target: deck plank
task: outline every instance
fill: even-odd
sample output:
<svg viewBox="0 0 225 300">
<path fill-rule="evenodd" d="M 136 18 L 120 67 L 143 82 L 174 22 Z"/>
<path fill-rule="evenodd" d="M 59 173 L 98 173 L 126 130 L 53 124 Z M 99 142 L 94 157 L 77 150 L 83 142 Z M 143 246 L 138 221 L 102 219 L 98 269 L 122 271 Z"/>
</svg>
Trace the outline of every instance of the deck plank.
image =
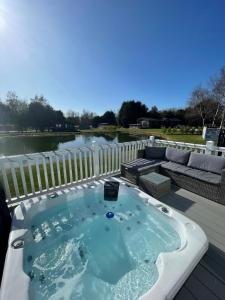
<svg viewBox="0 0 225 300">
<path fill-rule="evenodd" d="M 202 300 L 204 299 L 217 300 L 219 299 L 216 295 L 209 290 L 207 286 L 196 278 L 194 275 L 190 276 L 185 285 L 194 295 L 197 299 Z"/>
<path fill-rule="evenodd" d="M 197 300 L 197 298 L 185 287 L 183 287 L 179 292 L 176 297 L 176 300 Z"/>
<path fill-rule="evenodd" d="M 198 264 L 193 274 L 194 278 L 195 276 L 202 284 L 206 285 L 209 290 L 219 298 L 220 298 L 221 294 L 225 296 L 225 286 L 222 281 L 215 277 L 213 273 L 209 272 L 210 271 L 201 264 Z"/>
<path fill-rule="evenodd" d="M 175 298 L 177 300 L 188 299 L 209 300 L 214 299 L 225 300 L 225 206 L 219 204 L 185 190 L 173 187 L 171 193 L 159 199 L 166 204 L 177 210 L 200 225 L 207 235 L 209 242 L 209 249 L 183 286 Z"/>
</svg>

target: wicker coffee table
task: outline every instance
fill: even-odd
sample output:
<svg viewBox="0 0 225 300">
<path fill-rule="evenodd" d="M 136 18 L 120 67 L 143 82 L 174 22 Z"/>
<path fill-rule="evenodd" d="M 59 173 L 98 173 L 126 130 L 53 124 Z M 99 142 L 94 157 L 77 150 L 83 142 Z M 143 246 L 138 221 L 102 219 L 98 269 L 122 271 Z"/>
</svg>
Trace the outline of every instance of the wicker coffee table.
<svg viewBox="0 0 225 300">
<path fill-rule="evenodd" d="M 151 172 L 151 173 L 144 175 L 140 176 L 139 181 L 139 186 L 146 192 L 156 198 L 159 198 L 164 195 L 170 192 L 171 185 L 171 181 L 170 178 L 167 177 L 155 172 Z"/>
</svg>

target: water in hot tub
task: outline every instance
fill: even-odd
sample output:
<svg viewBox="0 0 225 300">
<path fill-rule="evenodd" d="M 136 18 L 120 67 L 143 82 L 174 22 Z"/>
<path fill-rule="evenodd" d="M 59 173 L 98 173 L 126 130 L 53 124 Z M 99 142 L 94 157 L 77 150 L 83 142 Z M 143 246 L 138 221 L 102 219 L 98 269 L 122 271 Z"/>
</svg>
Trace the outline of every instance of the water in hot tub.
<svg viewBox="0 0 225 300">
<path fill-rule="evenodd" d="M 158 271 L 155 263 L 159 253 L 174 251 L 180 247 L 180 237 L 170 224 L 167 217 L 155 208 L 144 201 L 128 187 L 120 186 L 118 201 L 105 201 L 102 187 L 88 189 L 68 195 L 59 196 L 64 198 L 63 204 L 56 206 L 37 215 L 29 225 L 29 231 L 25 239 L 24 262 L 24 269 L 30 278 L 29 297 L 33 300 L 58 300 L 91 299 L 102 300 L 137 299 L 151 288 L 158 278 Z M 114 213 L 114 218 L 107 218 L 105 214 L 110 211 Z M 67 201 L 73 197 L 74 201 Z"/>
</svg>

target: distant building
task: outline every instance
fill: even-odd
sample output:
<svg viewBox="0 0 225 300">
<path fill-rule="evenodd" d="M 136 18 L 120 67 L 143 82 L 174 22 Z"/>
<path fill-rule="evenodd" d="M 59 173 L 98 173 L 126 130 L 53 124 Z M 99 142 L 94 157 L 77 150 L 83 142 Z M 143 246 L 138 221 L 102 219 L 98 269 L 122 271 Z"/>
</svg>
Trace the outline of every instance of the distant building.
<svg viewBox="0 0 225 300">
<path fill-rule="evenodd" d="M 160 119 L 152 118 L 148 118 L 142 117 L 144 118 L 138 118 L 137 121 L 139 128 L 156 128 L 161 126 L 161 121 Z"/>
<path fill-rule="evenodd" d="M 73 124 L 65 122 L 66 123 L 61 124 L 57 124 L 53 127 L 51 129 L 52 131 L 57 132 L 70 132 L 77 131 L 77 126 Z"/>
<path fill-rule="evenodd" d="M 109 123 L 99 123 L 98 126 L 98 128 L 102 128 L 109 125 Z"/>
<path fill-rule="evenodd" d="M 139 128 L 140 127 L 139 124 L 129 124 L 129 128 Z"/>
<path fill-rule="evenodd" d="M 142 117 L 144 118 L 139 118 L 137 119 L 137 123 L 139 128 L 159 128 L 163 126 L 166 127 L 173 127 L 177 126 L 181 124 L 181 122 L 179 119 L 175 118 L 155 118 L 150 118 Z"/>
</svg>

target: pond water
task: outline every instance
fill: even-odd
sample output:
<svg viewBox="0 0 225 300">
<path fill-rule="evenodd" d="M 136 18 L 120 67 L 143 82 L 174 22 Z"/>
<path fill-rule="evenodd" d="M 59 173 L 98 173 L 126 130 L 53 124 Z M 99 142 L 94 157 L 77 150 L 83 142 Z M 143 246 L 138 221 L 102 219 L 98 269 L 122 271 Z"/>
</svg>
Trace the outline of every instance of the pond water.
<svg viewBox="0 0 225 300">
<path fill-rule="evenodd" d="M 109 143 L 118 143 L 131 141 L 143 139 L 146 139 L 146 136 L 136 136 L 118 132 L 119 133 L 93 134 L 77 134 L 66 136 L 42 136 L 44 137 L 36 136 L 29 136 L 7 137 L 0 137 L 0 156 L 7 155 L 13 155 L 39 152 L 50 151 L 74 147 L 90 146 L 93 140 L 100 144 Z"/>
</svg>

